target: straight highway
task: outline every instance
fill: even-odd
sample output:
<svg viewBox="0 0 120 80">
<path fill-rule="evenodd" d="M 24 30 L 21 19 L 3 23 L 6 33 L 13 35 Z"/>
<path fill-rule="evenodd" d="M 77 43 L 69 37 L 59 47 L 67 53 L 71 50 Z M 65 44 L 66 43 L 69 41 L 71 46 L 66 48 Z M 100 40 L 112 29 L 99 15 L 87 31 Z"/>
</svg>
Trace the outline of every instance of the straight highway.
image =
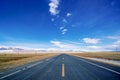
<svg viewBox="0 0 120 80">
<path fill-rule="evenodd" d="M 49 58 L 44 60 L 31 63 L 8 70 L 0 73 L 0 80 L 120 80 L 120 67 L 110 65 L 94 61 L 88 60 L 81 58 L 65 54 L 60 54 L 60 55 Z"/>
</svg>

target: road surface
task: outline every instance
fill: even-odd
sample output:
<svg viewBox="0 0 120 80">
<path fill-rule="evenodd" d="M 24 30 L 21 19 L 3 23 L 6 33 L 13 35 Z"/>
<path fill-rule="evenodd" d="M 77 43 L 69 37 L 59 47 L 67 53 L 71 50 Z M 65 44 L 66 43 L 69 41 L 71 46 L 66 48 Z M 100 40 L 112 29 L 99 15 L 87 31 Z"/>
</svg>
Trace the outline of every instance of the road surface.
<svg viewBox="0 0 120 80">
<path fill-rule="evenodd" d="M 120 67 L 118 67 L 102 63 L 100 63 L 93 61 L 87 60 L 73 56 L 71 56 L 66 54 L 62 54 L 51 58 L 45 59 L 44 60 L 31 63 L 21 66 L 15 68 L 7 71 L 3 72 L 0 73 L 0 80 L 120 80 Z"/>
</svg>

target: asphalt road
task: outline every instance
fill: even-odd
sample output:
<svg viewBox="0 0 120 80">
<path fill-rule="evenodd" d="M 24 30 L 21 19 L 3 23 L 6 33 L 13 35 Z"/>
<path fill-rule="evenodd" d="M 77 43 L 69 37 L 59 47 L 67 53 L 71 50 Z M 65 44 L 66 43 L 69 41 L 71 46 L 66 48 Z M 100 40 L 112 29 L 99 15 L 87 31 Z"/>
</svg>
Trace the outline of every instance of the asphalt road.
<svg viewBox="0 0 120 80">
<path fill-rule="evenodd" d="M 118 67 L 106 64 L 100 63 L 93 61 L 87 60 L 80 58 L 64 54 L 63 54 L 50 58 L 44 60 L 31 63 L 21 66 L 15 68 L 7 71 L 3 72 L 0 73 L 0 80 L 120 80 L 120 67 Z"/>
</svg>

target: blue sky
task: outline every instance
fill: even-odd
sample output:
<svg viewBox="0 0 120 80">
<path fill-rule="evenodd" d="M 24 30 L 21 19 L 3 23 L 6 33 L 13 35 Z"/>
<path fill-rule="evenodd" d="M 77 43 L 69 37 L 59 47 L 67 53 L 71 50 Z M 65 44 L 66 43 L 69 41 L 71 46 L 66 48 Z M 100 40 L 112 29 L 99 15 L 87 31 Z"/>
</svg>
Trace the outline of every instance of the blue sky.
<svg viewBox="0 0 120 80">
<path fill-rule="evenodd" d="M 18 0 L 1 0 L 0 3 L 0 47 L 18 47 L 28 49 L 37 49 L 58 50 L 72 50 L 91 51 L 115 50 L 117 47 L 119 50 L 120 44 L 120 0 L 68 0 Z"/>
</svg>

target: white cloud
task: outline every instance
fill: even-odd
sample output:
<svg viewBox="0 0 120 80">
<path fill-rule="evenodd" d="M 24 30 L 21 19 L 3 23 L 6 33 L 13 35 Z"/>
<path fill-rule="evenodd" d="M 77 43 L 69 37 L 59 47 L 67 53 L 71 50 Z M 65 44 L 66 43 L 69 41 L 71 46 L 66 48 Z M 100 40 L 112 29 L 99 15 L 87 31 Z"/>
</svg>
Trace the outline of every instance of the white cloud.
<svg viewBox="0 0 120 80">
<path fill-rule="evenodd" d="M 100 39 L 94 38 L 83 38 L 83 41 L 86 43 L 92 44 L 96 44 L 100 42 Z"/>
<path fill-rule="evenodd" d="M 0 45 L 2 47 L 6 47 L 10 48 L 8 47 L 16 48 L 29 49 L 43 48 L 51 47 L 51 45 L 47 43 L 36 42 L 32 41 L 24 41 L 26 42 L 20 41 L 10 41 L 2 43 L 5 45 Z M 49 46 L 46 46 L 47 45 Z"/>
<path fill-rule="evenodd" d="M 112 44 L 107 46 L 106 49 L 110 49 L 115 51 L 116 49 L 120 51 L 120 36 L 109 36 L 106 38 L 110 39 L 115 40 Z"/>
<path fill-rule="evenodd" d="M 51 43 L 58 48 L 60 48 L 57 50 L 61 49 L 62 50 L 66 50 L 79 51 L 89 51 L 93 52 L 98 51 L 111 51 L 115 50 L 115 46 L 116 48 L 115 44 L 113 47 L 113 44 L 110 48 L 110 45 L 104 46 L 96 46 L 94 45 L 84 46 L 81 44 L 76 44 L 76 42 L 62 41 L 58 41 L 52 40 Z"/>
<path fill-rule="evenodd" d="M 119 40 L 118 39 L 120 40 L 120 36 L 109 36 L 106 38 L 111 39 Z"/>
<path fill-rule="evenodd" d="M 60 30 L 64 29 L 64 27 L 60 27 Z"/>
<path fill-rule="evenodd" d="M 55 15 L 59 14 L 59 10 L 57 9 L 59 4 L 59 0 L 49 0 L 52 2 L 49 3 L 50 9 L 49 10 L 51 14 L 51 15 Z"/>
<path fill-rule="evenodd" d="M 120 50 L 120 41 L 118 37 L 115 37 L 112 36 L 108 38 L 110 39 L 114 39 L 117 40 L 112 43 L 107 45 L 102 46 L 102 49 L 109 51 L 116 51 L 116 48 L 119 52 Z"/>
<path fill-rule="evenodd" d="M 53 45 L 62 49 L 74 49 L 78 46 L 75 46 L 75 45 L 62 42 L 53 40 L 51 41 L 50 41 Z"/>
<path fill-rule="evenodd" d="M 67 13 L 66 17 L 67 16 L 68 17 L 72 15 L 71 13 Z"/>
<path fill-rule="evenodd" d="M 56 20 L 54 19 L 53 17 L 51 20 L 52 22 Z"/>
<path fill-rule="evenodd" d="M 62 43 L 58 41 L 57 41 L 50 41 L 51 43 L 58 47 L 62 48 L 64 46 L 60 44 Z"/>
<path fill-rule="evenodd" d="M 120 45 L 120 40 L 118 40 L 113 43 L 116 45 Z"/>
<path fill-rule="evenodd" d="M 68 43 L 76 45 L 80 45 L 82 43 L 73 41 L 67 40 L 62 40 Z"/>
<path fill-rule="evenodd" d="M 120 40 L 115 41 L 114 43 L 101 46 L 95 45 L 91 44 L 93 45 L 84 45 L 83 43 L 73 42 L 75 41 L 63 40 L 59 40 L 61 41 L 55 40 L 51 40 L 50 43 L 36 43 L 28 42 L 30 43 L 23 42 L 25 43 L 18 43 L 20 42 L 16 43 L 11 43 L 7 45 L 0 45 L 0 48 L 2 49 L 5 48 L 19 48 L 27 50 L 42 50 L 49 51 L 47 50 L 57 51 L 55 50 L 59 51 L 64 50 L 79 51 L 115 51 L 117 48 L 117 52 L 119 50 L 120 52 Z M 52 42 L 52 46 L 51 44 Z M 1 52 L 2 50 L 0 50 Z"/>
<path fill-rule="evenodd" d="M 109 45 L 106 45 L 101 48 L 104 49 L 106 51 L 116 51 L 116 49 L 120 50 L 119 48 L 120 46 L 118 45 L 113 44 Z"/>
<path fill-rule="evenodd" d="M 100 51 L 101 47 L 99 46 L 86 46 L 90 49 L 99 49 Z"/>
<path fill-rule="evenodd" d="M 63 35 L 69 30 L 64 27 L 60 27 L 60 30 Z"/>
<path fill-rule="evenodd" d="M 63 29 L 62 32 L 62 34 L 64 34 L 69 30 L 67 29 Z"/>
<path fill-rule="evenodd" d="M 98 51 L 115 51 L 116 49 L 117 47 L 118 49 L 118 45 L 106 45 L 102 46 L 86 46 L 84 50 L 85 51 L 93 51 L 91 52 Z"/>
<path fill-rule="evenodd" d="M 67 20 L 64 18 L 62 21 L 65 23 L 67 23 Z"/>
</svg>

